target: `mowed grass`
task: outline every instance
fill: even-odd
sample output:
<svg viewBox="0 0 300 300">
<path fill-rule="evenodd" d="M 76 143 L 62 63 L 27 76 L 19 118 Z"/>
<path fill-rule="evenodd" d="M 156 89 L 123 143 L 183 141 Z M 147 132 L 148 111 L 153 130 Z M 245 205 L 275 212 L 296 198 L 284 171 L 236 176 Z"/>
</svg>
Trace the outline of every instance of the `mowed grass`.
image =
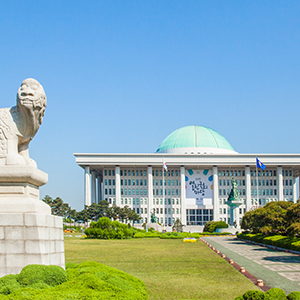
<svg viewBox="0 0 300 300">
<path fill-rule="evenodd" d="M 115 240 L 100 240 L 65 237 L 65 254 L 67 263 L 72 262 L 78 263 L 86 261 L 95 261 L 118 269 L 126 272 L 144 281 L 150 299 L 218 299 L 231 300 L 238 296 L 243 294 L 250 289 L 257 289 L 253 284 L 230 265 L 200 241 L 196 243 L 185 243 L 181 240 L 145 239 Z"/>
</svg>

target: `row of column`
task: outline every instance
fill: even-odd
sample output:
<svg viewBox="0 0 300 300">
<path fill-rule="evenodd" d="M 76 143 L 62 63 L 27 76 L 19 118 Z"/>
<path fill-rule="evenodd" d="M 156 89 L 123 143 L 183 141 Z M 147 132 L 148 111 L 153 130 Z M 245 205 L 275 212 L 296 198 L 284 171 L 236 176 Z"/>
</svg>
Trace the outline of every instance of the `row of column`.
<svg viewBox="0 0 300 300">
<path fill-rule="evenodd" d="M 97 203 L 104 198 L 101 176 L 95 171 L 91 171 L 89 166 L 85 166 L 85 205 L 90 205 L 93 203 Z M 219 204 L 218 167 L 213 165 L 213 203 L 214 207 L 213 212 L 213 220 L 219 220 Z M 153 177 L 152 166 L 148 166 L 147 173 L 148 190 L 147 213 L 147 220 L 150 220 L 153 207 Z M 181 220 L 184 225 L 186 221 L 185 180 L 185 167 L 181 165 L 180 170 L 181 192 Z M 246 211 L 250 210 L 252 206 L 251 199 L 251 182 L 250 167 L 246 165 L 245 169 Z M 115 166 L 115 197 L 117 206 L 121 206 L 121 195 L 120 172 L 120 166 Z M 282 166 L 278 166 L 277 169 L 278 193 L 278 200 L 281 201 L 284 199 L 283 176 Z M 295 177 L 293 180 L 293 201 L 297 202 L 297 190 Z"/>
<path fill-rule="evenodd" d="M 104 198 L 102 185 L 101 184 L 101 177 L 95 171 L 91 171 L 89 166 L 85 166 L 85 195 L 84 193 L 85 200 L 85 205 L 89 206 L 93 203 L 97 203 Z M 148 166 L 147 173 L 148 190 L 147 213 L 147 220 L 150 220 L 153 209 L 153 179 L 152 166 Z M 181 188 L 181 219 L 184 225 L 186 222 L 186 214 L 185 191 L 185 167 L 181 166 L 180 170 Z M 115 193 L 116 205 L 119 206 L 121 205 L 121 195 L 120 172 L 120 167 L 115 165 Z"/>
<path fill-rule="evenodd" d="M 213 166 L 213 191 L 214 207 L 213 214 L 214 220 L 219 220 L 219 197 L 218 193 L 219 189 L 218 182 L 219 182 L 218 177 L 218 170 L 217 166 Z M 245 168 L 246 200 L 246 211 L 250 210 L 252 206 L 251 185 L 251 181 L 250 166 L 246 166 Z M 278 165 L 277 170 L 278 193 L 277 197 L 279 201 L 282 201 L 284 198 L 283 178 L 283 174 L 282 167 Z M 293 202 L 296 203 L 297 199 L 297 193 L 296 180 L 297 179 L 293 178 Z M 259 194 L 255 197 L 259 198 Z"/>
<path fill-rule="evenodd" d="M 85 166 L 85 180 L 84 187 L 85 193 L 84 191 L 85 201 L 85 206 L 89 206 L 93 203 L 99 203 L 99 201 L 103 199 L 103 193 L 101 176 L 95 171 L 91 171 L 89 166 Z"/>
</svg>

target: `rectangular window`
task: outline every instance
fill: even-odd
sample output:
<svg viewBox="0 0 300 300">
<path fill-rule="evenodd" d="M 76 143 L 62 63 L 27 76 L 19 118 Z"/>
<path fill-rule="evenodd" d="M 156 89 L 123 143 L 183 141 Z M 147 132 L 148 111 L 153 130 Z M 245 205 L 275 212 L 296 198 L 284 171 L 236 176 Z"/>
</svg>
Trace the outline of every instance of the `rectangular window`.
<svg viewBox="0 0 300 300">
<path fill-rule="evenodd" d="M 109 176 L 111 176 L 111 170 L 109 170 L 108 173 Z"/>
</svg>

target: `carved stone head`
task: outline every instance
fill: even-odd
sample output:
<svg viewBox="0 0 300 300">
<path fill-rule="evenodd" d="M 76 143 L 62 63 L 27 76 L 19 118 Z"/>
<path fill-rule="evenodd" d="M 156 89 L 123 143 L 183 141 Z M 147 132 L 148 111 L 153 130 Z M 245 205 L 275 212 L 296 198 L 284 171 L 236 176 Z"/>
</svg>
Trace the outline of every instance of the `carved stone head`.
<svg viewBox="0 0 300 300">
<path fill-rule="evenodd" d="M 45 109 L 47 105 L 47 101 L 46 96 L 44 90 L 42 86 L 37 80 L 30 78 L 28 78 L 23 81 L 18 91 L 17 96 L 17 104 L 20 109 L 25 109 L 34 114 L 38 113 L 38 120 L 39 124 L 41 124 L 45 111 Z"/>
</svg>

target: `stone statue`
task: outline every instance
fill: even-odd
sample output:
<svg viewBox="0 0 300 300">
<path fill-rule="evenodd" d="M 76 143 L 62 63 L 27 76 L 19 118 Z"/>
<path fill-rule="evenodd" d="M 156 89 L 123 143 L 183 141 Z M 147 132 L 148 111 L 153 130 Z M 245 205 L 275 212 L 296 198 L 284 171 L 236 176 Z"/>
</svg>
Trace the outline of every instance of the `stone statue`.
<svg viewBox="0 0 300 300">
<path fill-rule="evenodd" d="M 28 150 L 29 144 L 37 132 L 42 122 L 47 102 L 44 90 L 41 84 L 37 80 L 30 78 L 23 81 L 17 93 L 17 105 L 13 107 L 0 109 L 0 165 L 28 165 L 36 167 L 36 164 L 34 160 L 30 159 Z"/>
<path fill-rule="evenodd" d="M 156 223 L 157 219 L 155 215 L 155 209 L 153 209 L 153 211 L 151 215 L 151 223 Z"/>
</svg>

